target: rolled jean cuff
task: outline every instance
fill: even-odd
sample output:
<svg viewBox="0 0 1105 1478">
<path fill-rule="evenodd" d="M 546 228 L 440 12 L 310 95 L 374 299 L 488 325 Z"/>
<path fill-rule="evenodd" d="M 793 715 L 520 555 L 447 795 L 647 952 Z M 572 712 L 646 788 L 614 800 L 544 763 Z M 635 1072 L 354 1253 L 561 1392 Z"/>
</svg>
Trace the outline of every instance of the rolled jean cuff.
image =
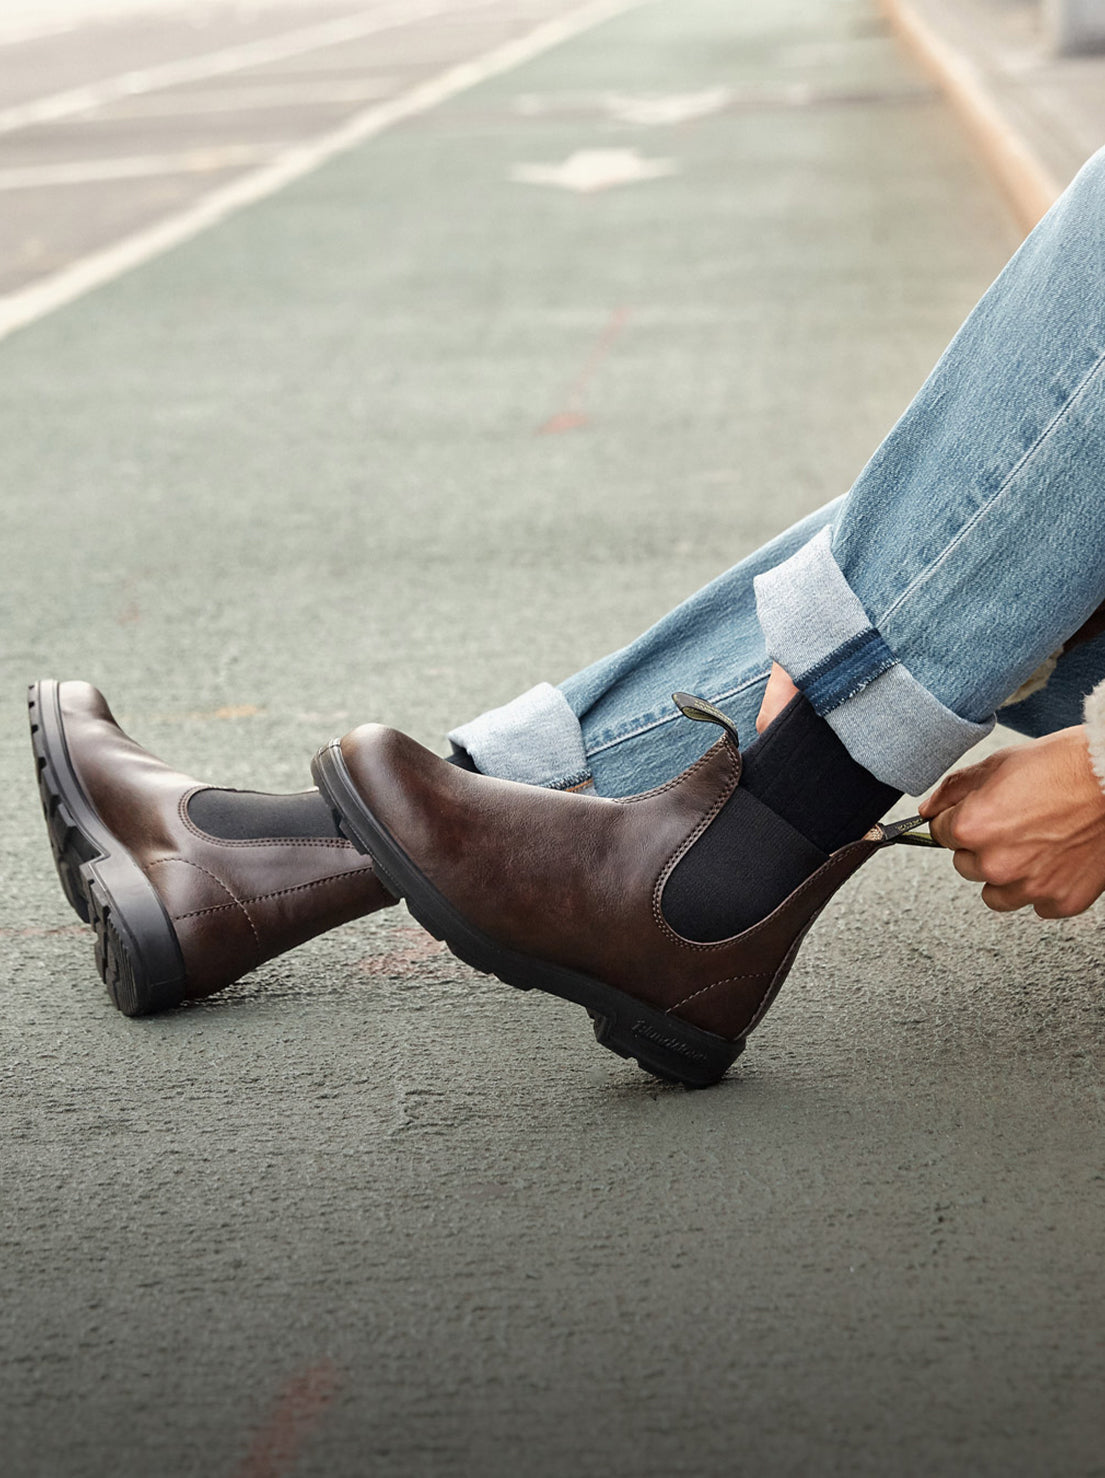
<svg viewBox="0 0 1105 1478">
<path fill-rule="evenodd" d="M 466 751 L 481 774 L 554 789 L 573 789 L 591 780 L 579 720 L 561 691 L 547 683 L 541 683 L 500 708 L 492 709 L 447 735 L 454 747 Z"/>
<path fill-rule="evenodd" d="M 769 656 L 783 667 L 813 707 L 832 727 L 853 758 L 884 783 L 914 796 L 930 786 L 995 725 L 993 717 L 981 723 L 969 722 L 945 706 L 909 672 L 877 630 L 837 563 L 831 550 L 832 528 L 825 528 L 788 560 L 755 578 L 757 612 Z"/>
</svg>

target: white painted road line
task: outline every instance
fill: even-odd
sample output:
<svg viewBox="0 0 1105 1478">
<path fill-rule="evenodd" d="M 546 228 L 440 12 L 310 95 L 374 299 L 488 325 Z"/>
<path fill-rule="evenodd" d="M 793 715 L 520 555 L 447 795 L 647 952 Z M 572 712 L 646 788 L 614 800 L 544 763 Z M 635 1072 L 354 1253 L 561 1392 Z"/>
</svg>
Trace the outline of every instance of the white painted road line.
<svg viewBox="0 0 1105 1478">
<path fill-rule="evenodd" d="M 349 104 L 379 99 L 394 90 L 395 76 L 382 74 L 354 80 L 311 83 L 265 83 L 223 90 L 214 88 L 199 92 L 155 93 L 117 100 L 116 107 L 105 103 L 93 119 L 85 120 L 87 127 L 104 120 L 192 117 L 199 115 Z"/>
<path fill-rule="evenodd" d="M 0 46 L 24 43 L 74 31 L 81 26 L 125 23 L 129 21 L 187 15 L 190 5 L 195 12 L 194 0 L 0 0 Z M 269 13 L 289 8 L 301 8 L 302 0 L 247 0 L 240 8 L 255 12 Z"/>
<path fill-rule="evenodd" d="M 427 111 L 486 80 L 509 71 L 581 33 L 642 5 L 646 0 L 591 0 L 573 12 L 538 25 L 526 35 L 499 45 L 483 55 L 456 66 L 390 100 L 361 111 L 334 130 L 309 143 L 289 150 L 270 164 L 205 195 L 193 205 L 0 300 L 0 339 L 197 235 L 243 207 L 270 196 L 313 171 L 333 157 L 404 120 Z"/>
<path fill-rule="evenodd" d="M 189 173 L 206 173 L 267 162 L 288 148 L 285 142 L 267 145 L 237 144 L 207 147 L 157 155 L 108 158 L 41 165 L 0 168 L 0 191 L 44 188 Z"/>
<path fill-rule="evenodd" d="M 229 74 L 357 40 L 456 9 L 445 0 L 403 0 L 399 4 L 332 20 L 267 38 L 126 73 L 0 110 L 0 134 L 85 113 L 118 99 Z"/>
</svg>

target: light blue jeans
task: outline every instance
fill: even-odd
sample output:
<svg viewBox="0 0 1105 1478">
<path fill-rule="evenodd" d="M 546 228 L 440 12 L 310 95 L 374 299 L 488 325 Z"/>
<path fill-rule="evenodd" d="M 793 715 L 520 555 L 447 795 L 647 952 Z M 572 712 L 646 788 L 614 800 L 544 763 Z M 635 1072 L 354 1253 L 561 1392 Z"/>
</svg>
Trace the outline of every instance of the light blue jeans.
<svg viewBox="0 0 1105 1478">
<path fill-rule="evenodd" d="M 449 735 L 485 773 L 560 789 L 593 785 L 600 794 L 629 795 L 669 779 L 702 753 L 702 733 L 681 719 L 669 696 L 676 689 L 690 690 L 722 707 L 750 740 L 772 659 L 779 662 L 860 763 L 893 788 L 918 795 L 989 731 L 1002 704 L 1105 600 L 1105 154 L 1092 157 L 975 308 L 904 415 L 845 496 L 802 521 L 683 603 L 636 641 L 555 687 L 544 683 Z M 1081 697 L 1105 676 L 1105 636 L 1065 652 L 1045 689 L 1001 712 L 1002 722 L 1032 737 L 1081 721 Z"/>
</svg>

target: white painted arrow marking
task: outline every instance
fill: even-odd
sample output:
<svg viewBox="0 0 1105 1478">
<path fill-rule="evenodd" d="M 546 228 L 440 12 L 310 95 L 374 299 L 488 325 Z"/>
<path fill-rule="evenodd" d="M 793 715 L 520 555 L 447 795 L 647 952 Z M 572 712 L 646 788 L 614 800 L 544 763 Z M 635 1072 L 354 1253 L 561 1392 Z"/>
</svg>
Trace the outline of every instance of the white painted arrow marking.
<svg viewBox="0 0 1105 1478">
<path fill-rule="evenodd" d="M 518 164 L 511 169 L 511 177 L 514 181 L 562 188 L 582 193 L 592 193 L 619 185 L 647 181 L 674 174 L 679 167 L 674 159 L 643 158 L 636 149 L 599 149 L 576 151 L 560 164 Z"/>
<path fill-rule="evenodd" d="M 651 126 L 676 124 L 702 118 L 721 111 L 731 100 L 731 91 L 723 85 L 691 93 L 644 96 L 612 94 L 605 99 L 605 106 L 611 117 L 626 123 Z"/>
</svg>

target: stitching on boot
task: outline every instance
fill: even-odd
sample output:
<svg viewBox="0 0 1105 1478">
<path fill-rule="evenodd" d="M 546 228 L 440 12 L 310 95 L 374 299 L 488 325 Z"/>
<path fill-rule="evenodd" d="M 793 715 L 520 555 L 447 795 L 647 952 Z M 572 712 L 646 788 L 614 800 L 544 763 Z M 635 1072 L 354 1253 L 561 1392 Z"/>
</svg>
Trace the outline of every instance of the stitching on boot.
<svg viewBox="0 0 1105 1478">
<path fill-rule="evenodd" d="M 235 902 L 213 905 L 206 908 L 194 910 L 184 914 L 174 916 L 174 922 L 181 922 L 223 911 L 234 909 L 240 906 Z"/>
<path fill-rule="evenodd" d="M 147 865 L 147 872 L 154 867 L 171 863 L 180 863 L 199 871 L 216 884 L 232 901 L 240 909 L 247 921 L 257 949 L 259 964 L 263 956 L 260 938 L 257 929 L 245 903 L 240 899 L 213 873 L 199 864 L 180 856 L 175 856 L 156 860 Z"/>
<path fill-rule="evenodd" d="M 868 848 L 870 855 L 888 845 L 885 841 L 870 840 L 870 833 L 865 835 L 830 855 L 829 859 L 808 878 L 774 910 L 744 932 L 724 940 L 706 943 L 686 940 L 666 926 L 666 932 L 677 942 L 702 952 L 715 951 L 731 947 L 737 940 L 749 944 L 754 943 L 779 911 L 802 900 L 813 888 L 820 876 L 829 868 L 852 856 L 854 851 L 862 847 Z"/>
<path fill-rule="evenodd" d="M 310 882 L 292 886 L 260 895 L 255 895 L 245 901 L 252 904 L 320 887 L 356 875 L 353 870 L 345 873 L 314 880 Z"/>
<path fill-rule="evenodd" d="M 742 767 L 739 753 L 734 754 L 727 741 L 723 739 L 718 742 L 725 746 L 732 773 L 729 780 L 709 810 L 690 834 L 676 849 L 661 869 L 653 891 L 652 910 L 654 921 L 664 936 L 684 948 L 693 949 L 712 948 L 712 945 L 686 939 L 671 928 L 662 912 L 661 899 L 664 886 L 673 869 L 709 826 L 737 788 Z M 709 758 L 714 752 L 712 748 L 703 759 Z"/>
<path fill-rule="evenodd" d="M 252 895 L 243 901 L 235 899 L 235 903 L 244 908 L 247 906 L 318 887 L 356 875 L 355 869 L 351 871 L 314 880 L 310 882 L 292 886 L 260 895 Z M 234 906 L 233 904 L 212 905 L 204 909 L 196 910 L 188 914 L 176 916 L 180 919 L 195 917 L 205 914 L 226 909 Z M 371 870 L 366 867 L 363 871 Z"/>
<path fill-rule="evenodd" d="M 732 975 L 716 981 L 697 990 L 668 1008 L 665 1013 L 669 1015 L 673 1014 L 684 1006 L 720 986 L 738 981 L 766 977 L 773 977 L 776 972 L 771 969 Z"/>
<path fill-rule="evenodd" d="M 673 789 L 686 781 L 710 760 L 719 747 L 728 745 L 728 740 L 724 737 L 714 743 L 694 765 L 671 780 L 650 790 L 632 796 L 611 798 L 617 804 L 630 805 L 653 798 Z M 734 757 L 730 746 L 728 750 L 731 760 L 735 758 L 739 759 L 739 755 Z"/>
</svg>

